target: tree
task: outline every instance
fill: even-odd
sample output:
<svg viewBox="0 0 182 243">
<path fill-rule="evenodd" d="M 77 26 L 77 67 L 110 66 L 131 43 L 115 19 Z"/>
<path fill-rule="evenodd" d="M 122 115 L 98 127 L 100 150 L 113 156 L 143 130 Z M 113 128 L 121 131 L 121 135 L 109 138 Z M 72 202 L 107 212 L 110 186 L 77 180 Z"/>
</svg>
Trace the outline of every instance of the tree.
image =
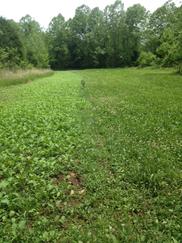
<svg viewBox="0 0 182 243">
<path fill-rule="evenodd" d="M 109 67 L 117 67 L 139 65 L 144 66 L 156 64 L 164 66 L 177 66 L 181 71 L 182 55 L 182 7 L 177 8 L 173 2 L 169 1 L 155 11 L 151 15 L 141 4 L 136 4 L 130 7 L 125 11 L 124 6 L 121 0 L 116 0 L 113 4 L 109 5 L 102 11 L 98 8 L 91 9 L 85 5 L 78 7 L 73 18 L 65 21 L 64 17 L 60 14 L 52 19 L 46 32 L 43 31 L 38 23 L 28 15 L 22 18 L 18 24 L 12 21 L 0 18 L 0 67 L 22 66 L 31 65 L 37 67 L 47 67 L 49 63 L 52 69 L 78 68 Z"/>
<path fill-rule="evenodd" d="M 106 66 L 111 67 L 116 67 L 125 65 L 126 59 L 127 59 L 124 46 L 124 33 L 126 29 L 125 22 L 125 16 L 124 7 L 123 3 L 119 0 L 117 0 L 114 4 L 107 6 L 104 11 L 105 28 L 105 49 L 107 54 L 106 57 Z"/>
<path fill-rule="evenodd" d="M 25 58 L 25 52 L 23 43 L 18 26 L 14 21 L 3 19 L 5 18 L 0 17 L 0 66 L 10 68 L 20 66 L 23 59 L 24 60 Z"/>
<path fill-rule="evenodd" d="M 163 32 L 161 39 L 161 44 L 157 50 L 157 52 L 162 58 L 162 65 L 165 66 L 171 66 L 178 65 L 179 70 L 181 73 L 182 53 L 182 7 L 180 7 L 175 10 L 173 18 L 170 24 Z"/>
<path fill-rule="evenodd" d="M 105 66 L 106 54 L 105 43 L 105 39 L 106 27 L 104 23 L 104 13 L 98 8 L 94 8 L 90 13 L 88 21 L 88 27 L 90 31 L 89 32 L 87 35 L 87 37 L 89 48 L 89 52 L 88 54 L 90 62 L 87 64 L 91 67 L 103 67 Z"/>
<path fill-rule="evenodd" d="M 26 52 L 26 56 L 27 62 L 31 64 L 36 67 L 42 68 L 44 67 L 48 67 L 48 50 L 45 39 L 45 36 L 38 22 L 37 22 L 30 17 L 32 16 L 27 15 L 21 19 L 19 25 L 20 23 L 21 32 L 23 37 L 23 41 L 25 46 Z"/>
<path fill-rule="evenodd" d="M 128 39 L 127 43 L 128 43 L 126 48 L 130 57 L 130 65 L 131 65 L 135 64 L 140 54 L 143 37 L 143 33 L 146 27 L 146 25 L 148 14 L 145 8 L 139 4 L 136 4 L 131 7 L 128 8 L 126 12 L 126 16 L 127 34 L 127 39 Z"/>
<path fill-rule="evenodd" d="M 162 36 L 165 30 L 165 29 L 169 27 L 174 16 L 174 12 L 176 8 L 176 6 L 170 1 L 168 1 L 161 7 L 157 9 L 154 13 L 150 15 L 148 23 L 146 32 L 145 33 L 145 39 L 146 37 L 145 44 L 145 49 L 146 51 L 150 51 L 159 56 L 160 57 L 159 53 L 157 53 L 157 49 L 158 49 L 162 42 Z"/>
<path fill-rule="evenodd" d="M 89 28 L 88 22 L 90 14 L 91 11 L 89 7 L 85 5 L 82 5 L 76 9 L 75 15 L 73 19 L 68 22 L 69 30 L 70 31 L 69 38 L 69 47 L 71 58 L 71 67 L 74 68 L 84 68 L 89 67 L 90 60 L 89 51 L 89 38 L 88 36 L 91 31 Z"/>
<path fill-rule="evenodd" d="M 55 69 L 61 69 L 69 67 L 69 62 L 70 56 L 69 58 L 68 39 L 68 33 L 66 23 L 64 18 L 60 13 L 58 16 L 53 18 L 50 23 L 48 28 L 47 35 L 49 51 L 50 60 L 49 61 L 51 67 Z"/>
</svg>

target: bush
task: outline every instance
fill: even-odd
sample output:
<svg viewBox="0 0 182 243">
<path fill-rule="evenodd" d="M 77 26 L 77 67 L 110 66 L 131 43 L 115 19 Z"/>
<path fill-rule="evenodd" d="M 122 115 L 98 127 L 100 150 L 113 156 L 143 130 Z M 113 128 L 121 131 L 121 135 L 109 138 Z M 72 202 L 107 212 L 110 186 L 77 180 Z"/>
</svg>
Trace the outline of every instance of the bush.
<svg viewBox="0 0 182 243">
<path fill-rule="evenodd" d="M 15 69 L 19 67 L 21 62 L 21 59 L 19 55 L 18 56 L 18 52 L 17 48 L 10 48 L 6 47 L 8 48 L 0 48 L 0 68 L 6 68 Z"/>
<path fill-rule="evenodd" d="M 138 62 L 137 60 L 139 66 L 144 67 L 151 66 L 155 64 L 156 62 L 156 56 L 151 52 L 141 52 L 140 57 L 139 55 Z"/>
</svg>

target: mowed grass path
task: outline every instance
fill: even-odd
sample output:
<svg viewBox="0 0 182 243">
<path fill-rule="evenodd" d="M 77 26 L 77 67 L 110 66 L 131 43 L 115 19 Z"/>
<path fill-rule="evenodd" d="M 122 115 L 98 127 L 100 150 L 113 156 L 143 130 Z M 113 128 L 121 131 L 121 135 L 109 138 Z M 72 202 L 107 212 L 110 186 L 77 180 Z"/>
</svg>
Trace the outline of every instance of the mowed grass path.
<svg viewBox="0 0 182 243">
<path fill-rule="evenodd" d="M 53 76 L 25 84 L 0 88 L 0 242 L 119 242 L 178 242 L 182 241 L 181 228 L 181 159 L 181 135 L 182 77 L 175 75 L 168 70 L 107 69 L 109 70 L 95 70 L 56 72 Z M 81 80 L 85 80 L 86 84 L 85 88 L 81 88 Z"/>
</svg>

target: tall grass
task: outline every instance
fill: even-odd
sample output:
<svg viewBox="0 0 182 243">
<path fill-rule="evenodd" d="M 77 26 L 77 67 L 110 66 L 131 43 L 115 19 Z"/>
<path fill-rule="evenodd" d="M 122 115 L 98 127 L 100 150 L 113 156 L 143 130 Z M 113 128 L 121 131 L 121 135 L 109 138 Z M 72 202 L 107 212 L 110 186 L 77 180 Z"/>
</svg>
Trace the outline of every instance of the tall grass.
<svg viewBox="0 0 182 243">
<path fill-rule="evenodd" d="M 37 78 L 42 77 L 48 76 L 52 74 L 54 72 L 49 69 L 36 69 L 18 70 L 14 71 L 6 69 L 2 69 L 1 71 L 0 69 L 0 87 L 5 86 L 14 85 L 22 83 L 24 83 L 32 81 Z"/>
</svg>

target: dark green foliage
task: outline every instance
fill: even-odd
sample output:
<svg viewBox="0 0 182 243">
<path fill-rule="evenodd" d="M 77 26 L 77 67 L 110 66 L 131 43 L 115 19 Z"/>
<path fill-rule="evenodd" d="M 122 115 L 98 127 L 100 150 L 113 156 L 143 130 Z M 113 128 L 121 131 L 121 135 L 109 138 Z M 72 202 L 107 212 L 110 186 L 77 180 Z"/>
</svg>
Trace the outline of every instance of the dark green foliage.
<svg viewBox="0 0 182 243">
<path fill-rule="evenodd" d="M 12 21 L 0 18 L 0 68 L 7 67 L 11 68 L 32 66 L 40 68 L 46 68 L 49 64 L 52 69 L 60 70 L 61 69 L 78 69 L 89 68 L 112 67 L 120 67 L 140 65 L 144 66 L 156 64 L 165 67 L 176 66 L 179 73 L 181 69 L 182 55 L 182 37 L 181 33 L 182 13 L 181 7 L 177 7 L 173 2 L 169 1 L 152 13 L 148 12 L 144 7 L 139 4 L 134 5 L 125 10 L 121 0 L 116 0 L 113 4 L 109 5 L 102 11 L 98 8 L 91 9 L 85 5 L 78 7 L 73 18 L 66 21 L 62 15 L 60 14 L 52 19 L 47 30 L 43 31 L 38 23 L 28 15 L 22 18 L 18 24 Z M 143 53 L 149 53 L 148 57 Z"/>
<path fill-rule="evenodd" d="M 146 27 L 145 36 L 145 49 L 154 53 L 155 55 L 157 52 L 157 50 L 160 46 L 162 42 L 161 40 L 163 33 L 168 26 L 170 25 L 173 14 L 174 14 L 175 6 L 169 2 L 168 2 L 159 8 L 153 13 L 149 15 L 148 23 Z"/>
<path fill-rule="evenodd" d="M 51 67 L 56 69 L 65 68 L 119 67 L 124 66 L 130 66 L 138 64 L 142 66 L 152 65 L 173 66 L 177 65 L 179 70 L 182 56 L 181 51 L 181 36 L 180 32 L 181 26 L 181 7 L 177 8 L 174 3 L 168 2 L 151 14 L 140 4 L 136 4 L 128 8 L 126 12 L 121 1 L 117 0 L 115 3 L 108 6 L 102 11 L 97 8 L 92 10 L 85 5 L 80 6 L 76 11 L 74 18 L 65 22 L 64 18 L 60 15 L 52 20 L 47 33 L 49 46 L 50 62 Z M 145 55 L 147 52 L 149 56 Z"/>
<path fill-rule="evenodd" d="M 58 16 L 53 18 L 49 25 L 47 33 L 47 40 L 49 48 L 49 63 L 52 68 L 57 69 L 61 69 L 66 68 L 69 66 L 69 62 L 70 58 L 69 59 L 68 40 L 68 35 L 66 27 L 66 23 L 64 18 L 60 13 Z"/>
<path fill-rule="evenodd" d="M 146 11 L 141 5 L 135 5 L 126 12 L 124 11 L 124 7 L 121 1 L 117 0 L 114 4 L 106 7 L 104 11 L 102 11 L 97 8 L 92 10 L 85 5 L 80 6 L 76 11 L 74 18 L 66 22 L 62 20 L 64 24 L 59 23 L 58 19 L 63 17 L 59 17 L 53 19 L 50 25 L 47 33 L 50 53 L 50 61 L 51 67 L 56 69 L 59 67 L 81 68 L 92 67 L 117 67 L 135 64 L 136 61 L 139 55 L 142 26 L 146 19 Z M 54 27 L 54 22 L 60 27 Z M 54 36 L 51 35 L 54 31 Z M 56 29 L 53 31 L 52 28 Z"/>
<path fill-rule="evenodd" d="M 44 68 L 48 67 L 48 50 L 47 45 L 45 39 L 45 33 L 41 29 L 38 23 L 29 16 L 25 16 L 25 17 L 21 19 L 20 23 L 16 23 L 11 20 L 7 20 L 1 17 L 0 18 L 0 68 L 8 68 L 13 69 L 18 68 L 24 68 L 32 66 L 40 68 Z"/>
<path fill-rule="evenodd" d="M 182 7 L 176 7 L 171 1 L 167 1 L 163 6 L 158 9 L 150 16 L 149 21 L 145 33 L 145 40 L 143 48 L 145 51 L 149 51 L 156 55 L 158 60 L 158 64 L 162 66 L 168 67 L 173 66 L 177 66 L 178 70 L 180 70 L 180 66 L 182 61 L 182 37 L 181 33 L 182 25 Z"/>
<path fill-rule="evenodd" d="M 181 7 L 177 9 L 175 9 L 174 16 L 170 24 L 163 32 L 162 39 L 161 37 L 161 42 L 162 42 L 160 46 L 157 50 L 157 51 L 162 57 L 162 65 L 165 66 L 172 66 L 177 65 L 179 68 L 182 62 L 182 31 L 181 33 L 182 27 L 182 7 Z"/>
<path fill-rule="evenodd" d="M 20 34 L 19 27 L 15 22 L 9 20 L 3 19 L 5 18 L 0 17 L 0 68 L 13 68 L 21 65 L 21 62 L 24 61 L 25 57 L 25 50 L 23 45 L 23 41 Z"/>
<path fill-rule="evenodd" d="M 91 11 L 90 8 L 85 5 L 83 5 L 76 9 L 75 15 L 73 19 L 69 21 L 68 25 L 70 29 L 69 51 L 70 52 L 71 60 L 71 67 L 74 68 L 81 68 L 92 67 L 92 62 L 90 58 L 92 58 L 90 55 L 90 43 L 91 45 L 90 39 L 90 35 L 92 30 L 89 26 L 89 16 Z"/>
<path fill-rule="evenodd" d="M 143 33 L 145 29 L 146 22 L 148 15 L 145 8 L 139 4 L 137 4 L 127 9 L 126 16 L 126 23 L 128 27 L 128 45 L 126 49 L 129 50 L 130 50 L 130 63 L 128 64 L 132 65 L 136 64 L 136 62 L 140 54 L 141 50 L 141 46 L 143 35 Z"/>
<path fill-rule="evenodd" d="M 48 49 L 45 40 L 45 36 L 38 22 L 37 22 L 30 17 L 32 16 L 27 15 L 21 19 L 19 24 L 23 38 L 24 46 L 25 44 L 27 62 L 31 64 L 35 67 L 41 68 L 45 68 L 48 67 Z"/>
</svg>

